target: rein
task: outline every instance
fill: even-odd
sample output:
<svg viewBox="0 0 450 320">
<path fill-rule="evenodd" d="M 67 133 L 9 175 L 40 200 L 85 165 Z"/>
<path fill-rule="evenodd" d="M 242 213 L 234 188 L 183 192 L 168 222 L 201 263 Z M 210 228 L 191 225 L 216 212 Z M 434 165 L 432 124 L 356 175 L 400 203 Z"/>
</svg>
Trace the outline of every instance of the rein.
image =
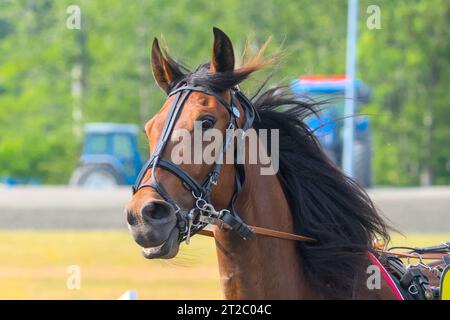
<svg viewBox="0 0 450 320">
<path fill-rule="evenodd" d="M 450 253 L 438 253 L 434 252 L 424 253 L 419 254 L 414 252 L 398 252 L 387 250 L 380 249 L 375 246 L 372 249 L 379 253 L 394 256 L 401 258 L 411 259 L 428 260 L 441 260 L 446 257 L 450 260 Z M 290 233 L 283 232 L 271 229 L 253 226 L 249 228 L 253 229 L 254 233 L 260 235 L 275 238 L 286 240 L 306 242 L 317 242 L 317 240 L 313 238 L 308 237 Z M 204 229 L 198 232 L 198 234 L 201 235 L 214 238 L 214 234 L 213 231 Z"/>
<path fill-rule="evenodd" d="M 295 234 L 284 232 L 266 228 L 253 226 L 250 226 L 254 233 L 260 235 L 275 238 L 294 241 L 311 242 L 316 242 L 317 240 L 312 238 Z M 214 233 L 212 231 L 203 229 L 205 230 L 203 230 L 199 231 L 198 234 L 210 237 L 214 237 Z"/>
</svg>

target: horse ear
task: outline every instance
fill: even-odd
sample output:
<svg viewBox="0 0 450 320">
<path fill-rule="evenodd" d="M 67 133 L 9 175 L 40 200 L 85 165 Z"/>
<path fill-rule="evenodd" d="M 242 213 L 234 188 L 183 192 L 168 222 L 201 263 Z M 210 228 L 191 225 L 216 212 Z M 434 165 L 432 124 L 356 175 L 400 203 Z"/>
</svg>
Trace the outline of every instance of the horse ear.
<svg viewBox="0 0 450 320">
<path fill-rule="evenodd" d="M 210 70 L 212 72 L 222 72 L 233 71 L 235 62 L 234 53 L 231 41 L 227 35 L 221 30 L 215 27 L 213 28 L 214 38 L 214 43 L 212 52 L 212 56 Z"/>
<path fill-rule="evenodd" d="M 155 38 L 153 42 L 151 55 L 151 59 L 152 69 L 153 75 L 159 87 L 167 93 L 168 93 L 170 87 L 178 78 L 183 76 L 183 74 L 180 70 L 175 61 L 168 57 L 166 58 L 167 54 L 164 55 L 159 46 L 158 40 Z"/>
</svg>

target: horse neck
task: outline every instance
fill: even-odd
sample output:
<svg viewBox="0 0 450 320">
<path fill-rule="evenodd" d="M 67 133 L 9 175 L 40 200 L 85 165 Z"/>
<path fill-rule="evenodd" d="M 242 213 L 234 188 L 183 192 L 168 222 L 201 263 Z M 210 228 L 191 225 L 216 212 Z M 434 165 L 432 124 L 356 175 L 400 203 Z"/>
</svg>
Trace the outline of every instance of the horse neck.
<svg viewBox="0 0 450 320">
<path fill-rule="evenodd" d="M 251 240 L 243 240 L 232 231 L 225 231 L 216 227 L 214 231 L 222 289 L 226 299 L 310 298 L 315 296 L 308 287 L 304 277 L 300 258 L 296 251 L 296 245 L 294 241 L 257 236 Z M 246 165 L 246 182 L 235 204 L 236 212 L 247 224 L 292 233 L 294 232 L 292 215 L 287 200 L 277 176 L 260 175 L 260 165 Z"/>
</svg>

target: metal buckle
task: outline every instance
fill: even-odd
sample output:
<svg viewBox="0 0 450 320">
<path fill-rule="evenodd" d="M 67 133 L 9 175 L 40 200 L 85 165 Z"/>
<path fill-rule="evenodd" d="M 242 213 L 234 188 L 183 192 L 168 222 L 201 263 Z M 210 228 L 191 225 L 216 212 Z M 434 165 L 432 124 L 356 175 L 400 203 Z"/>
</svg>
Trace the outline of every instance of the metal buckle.
<svg viewBox="0 0 450 320">
<path fill-rule="evenodd" d="M 214 221 L 216 219 L 210 216 L 201 215 L 199 218 L 199 221 L 206 224 L 212 224 Z"/>
<path fill-rule="evenodd" d="M 215 186 L 216 186 L 218 182 L 217 180 L 217 176 L 216 175 L 212 175 L 214 176 L 211 176 L 210 181 L 211 184 Z"/>
<path fill-rule="evenodd" d="M 419 291 L 416 285 L 415 284 L 411 284 L 408 288 L 408 292 L 413 295 L 419 294 L 418 293 Z"/>
<path fill-rule="evenodd" d="M 240 113 L 239 109 L 235 106 L 233 104 L 232 108 L 232 112 L 235 117 L 238 118 L 240 117 Z"/>
<path fill-rule="evenodd" d="M 191 209 L 187 215 L 188 224 L 187 225 L 187 230 L 186 239 L 185 241 L 188 246 L 190 244 L 191 230 L 193 222 L 194 213 L 195 209 Z"/>
</svg>

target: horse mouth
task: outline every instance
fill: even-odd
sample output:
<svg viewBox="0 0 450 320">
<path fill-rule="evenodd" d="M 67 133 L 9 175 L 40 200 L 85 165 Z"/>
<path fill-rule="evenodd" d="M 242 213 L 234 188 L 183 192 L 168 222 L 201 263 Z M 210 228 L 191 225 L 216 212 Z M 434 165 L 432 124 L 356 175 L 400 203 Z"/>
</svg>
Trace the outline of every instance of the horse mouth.
<svg viewBox="0 0 450 320">
<path fill-rule="evenodd" d="M 142 252 L 143 256 L 147 259 L 169 259 L 174 257 L 178 254 L 179 246 L 178 240 L 179 232 L 177 226 L 171 232 L 167 240 L 160 245 L 153 247 L 142 247 Z"/>
</svg>

